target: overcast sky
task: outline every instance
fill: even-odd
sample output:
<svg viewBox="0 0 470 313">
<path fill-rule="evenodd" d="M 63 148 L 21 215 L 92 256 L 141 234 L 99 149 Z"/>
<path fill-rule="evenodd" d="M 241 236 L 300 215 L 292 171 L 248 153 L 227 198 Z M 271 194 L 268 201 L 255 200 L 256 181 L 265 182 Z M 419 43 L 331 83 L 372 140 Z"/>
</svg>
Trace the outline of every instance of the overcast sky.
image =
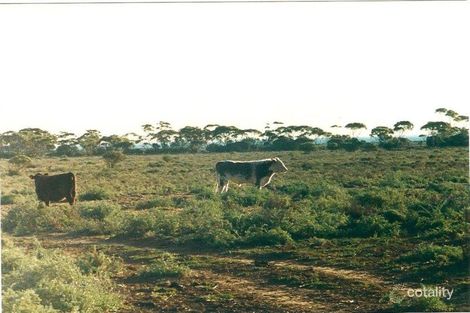
<svg viewBox="0 0 470 313">
<path fill-rule="evenodd" d="M 448 107 L 468 116 L 470 104 L 470 76 L 469 47 L 470 15 L 469 2 L 397 2 L 321 3 L 228 4 L 74 5 L 0 6 L 0 132 L 28 127 L 39 127 L 54 132 L 65 130 L 80 134 L 87 129 L 99 129 L 106 134 L 139 131 L 140 125 L 165 120 L 177 127 L 188 125 L 203 126 L 209 123 L 229 124 L 245 128 L 263 128 L 266 122 L 282 121 L 288 124 L 305 124 L 322 127 L 356 121 L 365 122 L 369 128 L 379 125 L 391 126 L 398 120 L 410 120 L 419 126 L 435 117 L 434 110 L 439 107 Z"/>
</svg>

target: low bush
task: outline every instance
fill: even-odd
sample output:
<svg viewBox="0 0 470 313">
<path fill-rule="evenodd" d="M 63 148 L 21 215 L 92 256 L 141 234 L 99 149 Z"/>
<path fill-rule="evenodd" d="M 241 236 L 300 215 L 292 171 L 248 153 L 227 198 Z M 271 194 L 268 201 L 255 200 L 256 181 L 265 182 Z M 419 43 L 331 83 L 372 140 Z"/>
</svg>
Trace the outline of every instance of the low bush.
<svg viewBox="0 0 470 313">
<path fill-rule="evenodd" d="M 86 203 L 88 204 L 80 204 L 78 207 L 78 211 L 81 217 L 89 219 L 104 220 L 108 216 L 121 210 L 119 206 L 115 204 L 109 203 L 90 203 L 92 204 Z"/>
<path fill-rule="evenodd" d="M 185 208 L 180 217 L 180 242 L 191 242 L 213 247 L 219 247 L 230 246 L 236 241 L 237 237 L 232 228 L 231 223 L 224 218 L 224 212 L 219 202 L 206 200 L 204 201 L 198 201 L 193 207 Z"/>
<path fill-rule="evenodd" d="M 109 168 L 114 168 L 116 165 L 126 159 L 126 155 L 120 151 L 110 151 L 103 154 L 102 157 L 106 164 Z"/>
<path fill-rule="evenodd" d="M 105 189 L 99 188 L 94 188 L 81 193 L 78 197 L 80 201 L 84 201 L 103 200 L 107 200 L 111 198 L 113 194 L 109 191 Z"/>
<path fill-rule="evenodd" d="M 81 220 L 75 224 L 73 231 L 77 233 L 92 235 L 115 234 L 120 232 L 128 214 L 121 210 L 120 206 L 115 204 L 98 202 L 96 203 L 88 203 L 78 205 L 78 210 Z"/>
<path fill-rule="evenodd" d="M 13 195 L 2 195 L 0 199 L 0 204 L 6 205 L 11 204 L 15 203 L 14 202 L 15 196 Z"/>
<path fill-rule="evenodd" d="M 442 267 L 451 265 L 463 261 L 463 255 L 461 247 L 457 247 L 444 245 L 445 246 L 440 246 L 429 244 L 420 244 L 417 248 L 403 255 L 399 259 L 400 261 L 409 262 L 425 263 L 430 264 L 437 267 Z"/>
<path fill-rule="evenodd" d="M 235 190 L 231 189 L 227 192 L 221 195 L 222 201 L 227 204 L 231 205 L 235 204 L 244 207 L 248 207 L 258 205 L 260 205 L 266 201 L 269 197 L 269 193 L 264 190 L 259 190 L 253 187 L 254 188 L 244 188 L 243 191 Z"/>
<path fill-rule="evenodd" d="M 46 306 L 42 304 L 42 300 L 38 294 L 32 289 L 22 290 L 16 291 L 8 287 L 2 294 L 2 308 L 4 312 L 19 313 L 25 313 L 29 312 L 40 313 L 58 313 L 59 311 L 55 309 L 50 305 Z"/>
<path fill-rule="evenodd" d="M 5 231 L 15 235 L 25 235 L 36 234 L 44 232 L 65 232 L 73 230 L 80 226 L 82 221 L 76 211 L 65 205 L 49 207 L 40 206 L 36 208 L 31 205 L 27 204 L 20 207 L 14 207 L 10 209 L 2 221 L 3 228 Z"/>
<path fill-rule="evenodd" d="M 136 208 L 140 210 L 145 209 L 155 208 L 159 207 L 160 208 L 165 208 L 170 207 L 174 204 L 173 203 L 172 199 L 168 197 L 158 197 L 153 199 L 139 202 L 137 203 Z"/>
<path fill-rule="evenodd" d="M 76 262 L 82 273 L 87 275 L 90 274 L 108 277 L 115 274 L 120 273 L 123 269 L 123 262 L 120 258 L 113 256 L 108 255 L 96 249 L 95 245 L 92 250 L 80 256 Z"/>
<path fill-rule="evenodd" d="M 17 155 L 11 158 L 8 162 L 15 167 L 16 170 L 20 170 L 32 164 L 32 162 L 31 158 L 25 155 L 20 155 Z"/>
<path fill-rule="evenodd" d="M 241 240 L 242 244 L 250 246 L 260 246 L 279 245 L 283 245 L 288 243 L 292 243 L 293 241 L 289 233 L 278 227 L 276 227 L 271 229 L 255 228 L 249 230 L 246 234 Z"/>
<path fill-rule="evenodd" d="M 37 246 L 27 252 L 22 249 L 14 247 L 10 244 L 4 246 L 2 251 L 3 263 L 2 273 L 3 297 L 3 309 L 8 312 L 115 312 L 123 307 L 123 302 L 119 295 L 113 291 L 114 286 L 111 280 L 104 275 L 88 275 L 83 273 L 72 258 L 51 250 L 47 250 Z"/>
<path fill-rule="evenodd" d="M 154 231 L 156 224 L 156 216 L 152 212 L 145 211 L 141 212 L 137 212 L 129 213 L 123 221 L 119 231 L 118 235 L 126 237 L 137 238 L 143 237 L 149 233 Z"/>
<path fill-rule="evenodd" d="M 211 187 L 197 185 L 192 187 L 191 188 L 190 192 L 195 195 L 198 200 L 211 199 L 215 199 L 216 197 L 216 195 L 214 191 L 214 188 L 209 188 Z"/>
<path fill-rule="evenodd" d="M 342 227 L 343 235 L 355 237 L 381 237 L 379 236 L 392 237 L 400 235 L 400 227 L 399 223 L 391 223 L 381 215 L 365 215 L 358 218 L 350 217 L 349 219 L 349 223 Z"/>
<path fill-rule="evenodd" d="M 152 261 L 150 265 L 145 266 L 139 273 L 140 277 L 157 279 L 161 278 L 180 277 L 186 275 L 189 271 L 189 267 L 183 264 L 181 264 L 176 260 L 175 256 L 169 253 L 164 253 Z"/>
</svg>

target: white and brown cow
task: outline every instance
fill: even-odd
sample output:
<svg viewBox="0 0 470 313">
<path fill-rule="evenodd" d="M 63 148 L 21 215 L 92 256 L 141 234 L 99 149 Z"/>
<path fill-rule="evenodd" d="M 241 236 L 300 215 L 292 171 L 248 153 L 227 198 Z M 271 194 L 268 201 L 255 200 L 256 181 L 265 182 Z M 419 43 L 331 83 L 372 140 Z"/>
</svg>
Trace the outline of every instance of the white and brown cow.
<svg viewBox="0 0 470 313">
<path fill-rule="evenodd" d="M 233 161 L 229 160 L 221 161 L 216 163 L 217 183 L 217 192 L 226 192 L 228 189 L 229 181 L 231 181 L 238 184 L 251 183 L 260 189 L 269 184 L 272 178 L 277 173 L 288 171 L 286 167 L 280 159 L 276 157 L 277 158 L 249 161 Z"/>
</svg>

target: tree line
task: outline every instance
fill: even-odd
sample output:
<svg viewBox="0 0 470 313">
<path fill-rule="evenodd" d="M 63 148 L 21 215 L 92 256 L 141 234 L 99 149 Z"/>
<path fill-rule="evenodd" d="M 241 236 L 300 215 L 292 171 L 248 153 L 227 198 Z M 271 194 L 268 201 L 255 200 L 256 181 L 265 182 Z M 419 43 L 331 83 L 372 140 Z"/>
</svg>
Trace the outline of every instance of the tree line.
<svg viewBox="0 0 470 313">
<path fill-rule="evenodd" d="M 287 151 L 294 150 L 311 151 L 322 145 L 330 150 L 343 149 L 349 151 L 361 149 L 366 150 L 383 149 L 399 149 L 414 146 L 407 135 L 416 126 L 409 121 L 399 121 L 392 126 L 377 126 L 370 129 L 369 136 L 374 140 L 363 140 L 359 135 L 367 130 L 367 126 L 360 122 L 352 122 L 343 126 L 335 125 L 331 126 L 332 132 L 327 132 L 320 128 L 304 125 L 295 125 L 287 126 L 280 122 L 269 123 L 262 131 L 255 129 L 241 129 L 234 126 L 211 124 L 202 127 L 186 126 L 176 131 L 168 122 L 161 121 L 156 124 L 142 124 L 142 134 L 130 133 L 123 135 L 104 136 L 97 130 L 88 130 L 80 136 L 67 132 L 56 134 L 37 128 L 27 128 L 16 131 L 8 131 L 0 134 L 0 157 L 8 158 L 18 155 L 26 155 L 32 157 L 38 157 L 46 155 L 71 156 L 94 155 L 102 155 L 111 151 L 118 151 L 129 154 L 220 152 L 271 151 Z M 468 146 L 468 117 L 446 108 L 440 108 L 435 111 L 445 120 L 431 121 L 419 127 L 424 133 L 420 136 L 427 147 Z"/>
</svg>

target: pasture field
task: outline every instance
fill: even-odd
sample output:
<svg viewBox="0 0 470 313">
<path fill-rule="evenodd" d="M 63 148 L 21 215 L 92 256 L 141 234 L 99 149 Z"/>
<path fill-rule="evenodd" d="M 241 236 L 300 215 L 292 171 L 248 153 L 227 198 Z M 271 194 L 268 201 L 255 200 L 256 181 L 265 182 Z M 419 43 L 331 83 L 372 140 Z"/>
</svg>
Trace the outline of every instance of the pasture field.
<svg viewBox="0 0 470 313">
<path fill-rule="evenodd" d="M 0 160 L 2 203 L 2 272 L 4 312 L 339 312 L 470 311 L 468 226 L 468 205 L 470 198 L 468 186 L 469 161 L 467 148 L 417 149 L 400 151 L 361 151 L 353 152 L 316 150 L 311 152 L 196 154 L 129 156 L 113 168 L 107 168 L 100 157 L 56 158 L 35 159 L 32 166 L 17 172 L 11 170 L 6 160 Z M 240 187 L 232 185 L 226 194 L 215 194 L 214 162 L 225 159 L 246 160 L 273 157 L 281 157 L 290 171 L 274 177 L 269 189 L 258 190 L 248 185 Z M 30 175 L 40 172 L 54 174 L 70 171 L 77 175 L 78 201 L 73 208 L 66 204 L 39 205 Z M 451 299 L 407 297 L 407 289 L 443 287 L 454 290 Z"/>
</svg>

